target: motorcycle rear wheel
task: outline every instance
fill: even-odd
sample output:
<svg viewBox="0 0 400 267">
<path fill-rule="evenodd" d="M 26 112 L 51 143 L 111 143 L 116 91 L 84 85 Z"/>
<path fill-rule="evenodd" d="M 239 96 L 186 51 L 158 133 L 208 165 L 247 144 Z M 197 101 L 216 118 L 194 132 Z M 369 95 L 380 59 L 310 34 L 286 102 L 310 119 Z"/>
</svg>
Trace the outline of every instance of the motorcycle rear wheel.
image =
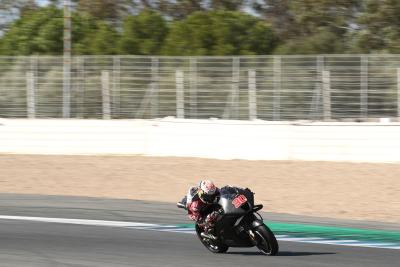
<svg viewBox="0 0 400 267">
<path fill-rule="evenodd" d="M 269 256 L 273 256 L 277 254 L 279 250 L 279 246 L 274 234 L 273 233 L 266 225 L 264 225 L 257 227 L 254 231 L 256 236 L 257 242 L 257 247 L 260 251 L 262 253 L 265 255 Z"/>
<path fill-rule="evenodd" d="M 202 232 L 199 226 L 197 225 L 195 226 L 196 230 L 196 233 L 201 243 L 210 251 L 214 253 L 225 253 L 229 248 L 229 247 L 223 244 L 221 244 L 217 241 L 211 241 L 213 242 L 208 241 L 204 238 L 201 236 L 201 232 Z"/>
</svg>

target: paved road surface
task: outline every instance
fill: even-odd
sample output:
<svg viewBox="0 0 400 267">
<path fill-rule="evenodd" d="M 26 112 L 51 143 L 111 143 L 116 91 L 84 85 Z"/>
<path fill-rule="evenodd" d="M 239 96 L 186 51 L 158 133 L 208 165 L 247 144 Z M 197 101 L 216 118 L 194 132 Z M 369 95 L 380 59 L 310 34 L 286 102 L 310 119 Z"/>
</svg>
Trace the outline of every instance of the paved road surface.
<svg viewBox="0 0 400 267">
<path fill-rule="evenodd" d="M 130 229 L 95 226 L 88 226 L 8 220 L 0 220 L 0 266 L 94 266 L 98 267 L 141 266 L 175 266 L 179 267 L 198 266 L 292 266 L 300 267 L 321 266 L 361 266 L 365 267 L 388 266 L 399 266 L 400 254 L 398 250 L 350 247 L 289 242 L 280 242 L 280 254 L 275 257 L 266 257 L 261 255 L 254 249 L 233 249 L 227 254 L 215 255 L 208 252 L 193 235 L 178 233 L 160 232 Z M 7 194 L 0 194 L 0 215 L 11 215 L 89 219 L 159 223 L 179 223 L 186 219 L 181 211 L 168 204 L 118 200 L 83 198 L 26 196 Z M 290 220 L 307 221 L 313 218 L 269 214 L 276 219 L 290 218 Z M 344 222 L 319 219 L 324 223 L 344 224 L 349 223 L 354 225 L 359 222 Z M 381 224 L 384 228 L 397 230 L 397 225 Z M 372 227 L 373 223 L 359 223 L 361 227 Z"/>
</svg>

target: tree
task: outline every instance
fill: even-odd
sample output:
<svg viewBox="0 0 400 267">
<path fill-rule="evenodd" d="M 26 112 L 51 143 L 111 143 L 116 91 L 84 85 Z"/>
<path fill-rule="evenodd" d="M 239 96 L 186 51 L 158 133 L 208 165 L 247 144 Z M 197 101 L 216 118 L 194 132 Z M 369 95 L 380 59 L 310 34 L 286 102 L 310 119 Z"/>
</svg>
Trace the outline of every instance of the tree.
<svg viewBox="0 0 400 267">
<path fill-rule="evenodd" d="M 400 2 L 395 0 L 369 0 L 365 2 L 364 11 L 360 16 L 357 21 L 359 25 L 360 29 L 353 35 L 354 39 L 353 47 L 354 51 L 364 53 L 379 52 L 400 53 Z"/>
<path fill-rule="evenodd" d="M 95 18 L 101 20 L 106 20 L 110 22 L 117 22 L 121 20 L 123 16 L 127 15 L 129 13 L 130 9 L 134 4 L 132 1 L 126 0 L 75 0 L 77 7 L 78 12 L 85 12 L 89 14 Z"/>
<path fill-rule="evenodd" d="M 179 0 L 175 1 L 161 0 L 159 6 L 159 8 L 162 13 L 175 19 L 183 19 L 189 15 L 197 11 L 202 11 L 206 8 L 202 5 L 202 1 L 188 0 Z"/>
<path fill-rule="evenodd" d="M 211 12 L 197 12 L 191 15 L 185 20 L 174 22 L 165 43 L 164 53 L 168 55 L 238 55 L 261 54 L 270 54 L 277 43 L 277 39 L 270 26 L 258 19 L 252 16 L 238 12 L 224 11 L 215 11 Z"/>
<path fill-rule="evenodd" d="M 341 53 L 346 51 L 346 42 L 341 38 L 340 38 L 334 33 L 330 31 L 321 31 L 309 36 L 301 37 L 289 40 L 277 47 L 273 54 L 326 54 L 335 53 Z"/>
<path fill-rule="evenodd" d="M 300 54 L 307 53 L 342 53 L 347 51 L 348 43 L 348 36 L 353 30 L 358 12 L 360 8 L 360 0 L 325 0 L 321 1 L 307 0 L 293 0 L 286 2 L 292 17 L 285 38 L 281 38 L 285 41 L 276 51 L 280 53 Z"/>
<path fill-rule="evenodd" d="M 310 34 L 317 33 L 321 27 L 328 29 L 335 33 L 341 34 L 347 31 L 351 23 L 354 22 L 356 13 L 360 4 L 360 0 L 325 0 L 321 1 L 309 0 L 292 0 L 289 6 L 291 11 L 294 15 L 294 18 L 297 26 L 299 26 L 299 32 L 303 34 Z"/>
<path fill-rule="evenodd" d="M 89 50 L 87 54 L 100 55 L 108 55 L 119 54 L 118 46 L 119 38 L 120 36 L 114 28 L 108 24 L 102 21 L 97 21 L 95 30 L 90 33 L 85 39 L 85 42 Z"/>
<path fill-rule="evenodd" d="M 245 1 L 243 0 L 212 0 L 214 1 L 210 1 L 210 8 L 214 10 L 222 10 L 237 11 L 241 9 L 244 4 Z"/>
<path fill-rule="evenodd" d="M 17 18 L 22 14 L 27 11 L 36 9 L 38 7 L 37 6 L 34 0 L 1 0 L 0 3 L 0 32 L 6 30 L 11 22 Z"/>
<path fill-rule="evenodd" d="M 5 33 L 1 40 L 1 47 L 0 52 L 4 55 L 30 55 L 34 54 L 61 55 L 63 52 L 63 11 L 52 5 L 51 6 L 40 8 L 27 12 L 19 19 L 17 19 Z M 89 15 L 74 13 L 72 15 L 72 39 L 73 41 L 72 54 L 113 54 L 118 53 L 117 47 L 119 36 L 115 29 L 106 23 L 95 19 Z"/>
<path fill-rule="evenodd" d="M 202 11 L 223 10 L 236 11 L 240 10 L 245 4 L 248 0 L 134 0 L 134 8 L 138 10 L 145 9 L 150 9 L 158 12 L 164 16 L 169 18 L 176 19 L 180 20 L 185 18 L 191 14 L 195 12 Z"/>
<path fill-rule="evenodd" d="M 72 54 L 78 55 L 93 54 L 91 50 L 93 41 L 91 39 L 98 26 L 97 20 L 92 16 L 90 14 L 84 13 L 73 12 L 71 17 L 72 23 Z"/>
<path fill-rule="evenodd" d="M 289 8 L 290 6 L 290 0 L 254 0 L 250 2 L 252 2 L 252 6 L 256 12 L 258 12 L 267 22 L 271 24 L 281 39 L 286 39 L 296 29 L 294 26 L 294 17 L 292 13 Z"/>
<path fill-rule="evenodd" d="M 168 30 L 167 22 L 164 19 L 159 13 L 149 10 L 145 10 L 136 16 L 129 16 L 125 18 L 123 25 L 123 30 L 120 42 L 120 52 L 124 54 L 154 55 L 159 54 Z"/>
<path fill-rule="evenodd" d="M 61 52 L 58 48 L 62 47 L 62 11 L 52 6 L 50 7 L 42 8 L 25 12 L 23 16 L 12 24 L 9 29 L 4 35 L 2 39 L 2 53 L 9 55 L 27 55 L 44 53 L 45 54 L 57 54 Z M 52 40 L 45 40 L 51 36 Z M 56 43 L 60 41 L 60 45 Z"/>
</svg>

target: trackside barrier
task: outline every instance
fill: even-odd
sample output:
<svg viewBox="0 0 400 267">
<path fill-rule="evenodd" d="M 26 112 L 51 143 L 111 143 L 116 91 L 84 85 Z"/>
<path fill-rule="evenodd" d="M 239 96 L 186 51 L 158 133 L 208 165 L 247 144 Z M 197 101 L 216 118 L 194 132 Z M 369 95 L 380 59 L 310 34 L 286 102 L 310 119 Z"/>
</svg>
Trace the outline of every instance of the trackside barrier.
<svg viewBox="0 0 400 267">
<path fill-rule="evenodd" d="M 306 160 L 329 161 L 374 162 L 400 162 L 400 123 L 383 122 L 379 123 L 348 123 L 344 122 L 330 123 L 301 123 L 254 121 L 216 120 L 194 120 L 166 118 L 158 120 L 75 120 L 53 119 L 0 119 L 0 153 L 49 154 L 63 154 L 67 155 L 84 154 L 92 155 L 105 154 L 132 155 L 196 157 L 224 159 L 267 160 Z"/>
</svg>

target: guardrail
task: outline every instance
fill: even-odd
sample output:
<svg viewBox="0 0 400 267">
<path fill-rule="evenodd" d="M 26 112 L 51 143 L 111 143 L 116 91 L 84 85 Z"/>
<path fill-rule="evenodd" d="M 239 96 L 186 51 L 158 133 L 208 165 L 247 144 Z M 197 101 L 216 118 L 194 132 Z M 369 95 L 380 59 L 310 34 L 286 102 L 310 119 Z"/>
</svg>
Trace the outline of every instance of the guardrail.
<svg viewBox="0 0 400 267">
<path fill-rule="evenodd" d="M 257 56 L 235 57 L 154 57 L 132 56 L 78 56 L 72 57 L 69 87 L 63 86 L 63 58 L 58 56 L 0 57 L 0 117 L 17 118 L 64 118 L 63 110 L 67 105 L 70 112 L 67 117 L 82 118 L 122 119 L 131 118 L 157 118 L 171 116 L 179 118 L 202 119 L 213 118 L 250 120 L 257 119 L 277 121 L 284 120 L 367 120 L 371 118 L 400 118 L 400 55 L 317 55 L 315 56 Z M 70 94 L 63 94 L 66 89 Z"/>
</svg>

